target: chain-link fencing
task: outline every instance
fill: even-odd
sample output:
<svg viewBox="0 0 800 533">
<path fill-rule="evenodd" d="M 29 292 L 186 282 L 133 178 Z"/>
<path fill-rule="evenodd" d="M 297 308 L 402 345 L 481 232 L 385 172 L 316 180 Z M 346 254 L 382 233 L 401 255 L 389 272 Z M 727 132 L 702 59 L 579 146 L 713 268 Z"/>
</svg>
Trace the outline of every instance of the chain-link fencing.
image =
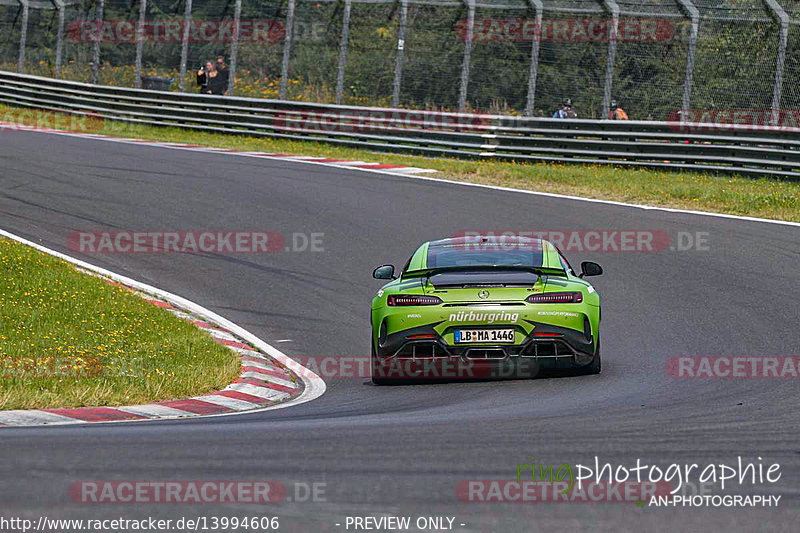
<svg viewBox="0 0 800 533">
<path fill-rule="evenodd" d="M 747 121 L 765 124 L 792 118 L 800 107 L 800 0 L 0 0 L 0 69 L 107 85 L 181 91 L 213 91 L 230 95 L 326 103 L 553 117 L 569 98 L 573 112 L 580 118 L 606 118 L 615 102 L 633 119 L 665 120 L 679 116 L 740 114 Z M 228 83 L 209 84 L 204 65 L 222 55 Z"/>
</svg>

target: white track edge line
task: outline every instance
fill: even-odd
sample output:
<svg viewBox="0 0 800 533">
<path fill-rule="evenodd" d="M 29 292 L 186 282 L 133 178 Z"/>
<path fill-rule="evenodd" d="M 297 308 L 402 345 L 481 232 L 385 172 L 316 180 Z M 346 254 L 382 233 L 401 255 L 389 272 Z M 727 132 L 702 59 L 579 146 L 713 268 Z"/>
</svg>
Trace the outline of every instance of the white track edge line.
<svg viewBox="0 0 800 533">
<path fill-rule="evenodd" d="M 0 228 L 0 236 L 5 237 L 104 276 L 121 283 L 152 294 L 220 325 L 269 355 L 294 372 L 304 382 L 304 390 L 300 395 L 282 403 L 248 411 L 207 415 L 200 415 L 192 418 L 205 418 L 248 414 L 284 408 L 312 401 L 325 393 L 326 385 L 323 379 L 288 356 L 238 325 L 198 304 L 179 296 L 64 254 L 33 242 Z M 88 425 L 110 423 L 158 421 L 164 418 L 152 418 L 154 419 L 119 421 L 84 422 Z M 43 427 L 41 426 L 11 426 L 15 427 Z"/>
</svg>

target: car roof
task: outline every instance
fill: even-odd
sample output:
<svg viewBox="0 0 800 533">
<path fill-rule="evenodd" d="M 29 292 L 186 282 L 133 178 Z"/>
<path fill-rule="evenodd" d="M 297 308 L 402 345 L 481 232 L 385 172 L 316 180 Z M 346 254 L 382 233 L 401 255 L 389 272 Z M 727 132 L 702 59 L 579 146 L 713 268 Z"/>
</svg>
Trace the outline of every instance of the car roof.
<svg viewBox="0 0 800 533">
<path fill-rule="evenodd" d="M 503 244 L 507 245 L 520 244 L 535 244 L 540 243 L 543 247 L 545 242 L 549 242 L 542 239 L 515 235 L 495 235 L 491 234 L 483 235 L 477 235 L 461 236 L 429 241 L 428 244 L 430 247 L 459 245 L 484 243 L 485 244 Z"/>
<path fill-rule="evenodd" d="M 515 245 L 529 245 L 534 253 L 541 253 L 540 263 L 534 266 L 558 269 L 562 268 L 556 248 L 549 242 L 537 237 L 528 237 L 513 235 L 473 234 L 428 241 L 421 244 L 413 254 L 403 269 L 404 272 L 422 270 L 428 267 L 428 252 L 445 248 L 462 246 L 468 250 L 474 247 L 498 245 L 498 249 L 511 251 Z"/>
</svg>

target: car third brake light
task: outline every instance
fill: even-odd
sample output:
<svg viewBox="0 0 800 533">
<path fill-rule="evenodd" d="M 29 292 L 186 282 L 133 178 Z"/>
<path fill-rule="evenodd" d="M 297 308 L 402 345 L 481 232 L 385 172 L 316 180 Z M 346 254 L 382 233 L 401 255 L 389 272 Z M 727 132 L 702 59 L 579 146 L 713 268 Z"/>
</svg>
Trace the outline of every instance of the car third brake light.
<svg viewBox="0 0 800 533">
<path fill-rule="evenodd" d="M 390 295 L 387 299 L 387 306 L 414 306 L 437 305 L 443 303 L 440 298 L 433 296 L 407 295 Z"/>
</svg>

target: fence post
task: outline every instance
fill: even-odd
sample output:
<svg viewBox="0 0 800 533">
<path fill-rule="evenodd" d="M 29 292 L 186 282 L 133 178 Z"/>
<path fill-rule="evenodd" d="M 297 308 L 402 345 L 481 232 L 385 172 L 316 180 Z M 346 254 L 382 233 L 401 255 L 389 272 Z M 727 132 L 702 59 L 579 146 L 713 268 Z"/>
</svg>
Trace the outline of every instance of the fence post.
<svg viewBox="0 0 800 533">
<path fill-rule="evenodd" d="M 141 83 L 141 71 L 142 65 L 143 47 L 146 33 L 145 28 L 146 18 L 147 0 L 140 0 L 139 17 L 136 29 L 136 44 L 135 67 L 135 87 L 140 89 Z"/>
<path fill-rule="evenodd" d="M 228 86 L 228 95 L 233 96 L 234 92 L 235 77 L 236 71 L 239 41 L 241 30 L 241 26 L 240 22 L 241 18 L 242 0 L 236 0 L 234 14 L 234 28 L 233 39 L 231 45 Z"/>
<path fill-rule="evenodd" d="M 776 0 L 765 0 L 776 19 L 780 24 L 780 31 L 779 44 L 776 62 L 776 68 L 772 104 L 772 121 L 773 125 L 778 125 L 781 101 L 782 91 L 789 26 L 790 19 L 786 12 Z"/>
<path fill-rule="evenodd" d="M 289 66 L 294 26 L 295 6 L 296 0 L 288 0 L 288 5 L 284 41 L 279 96 L 280 100 L 285 100 L 289 73 Z"/>
<path fill-rule="evenodd" d="M 469 78 L 471 58 L 470 59 L 473 39 L 474 27 L 475 5 L 475 0 L 461 0 L 466 2 L 468 9 L 467 28 L 465 38 L 465 44 L 460 84 L 459 103 L 459 111 L 465 111 L 467 100 L 468 80 Z"/>
<path fill-rule="evenodd" d="M 532 116 L 534 111 L 536 82 L 538 71 L 538 65 L 540 44 L 543 12 L 543 5 L 541 0 L 528 0 L 529 5 L 535 9 L 535 24 L 534 37 L 531 49 L 528 86 L 526 105 L 524 112 L 524 116 Z"/>
<path fill-rule="evenodd" d="M 688 113 L 691 103 L 691 92 L 693 80 L 695 55 L 697 41 L 698 37 L 700 13 L 691 0 L 679 0 L 682 8 L 686 15 L 690 18 L 691 22 L 686 64 L 686 69 L 682 102 L 682 111 L 684 117 Z"/>
<path fill-rule="evenodd" d="M 341 104 L 343 92 L 344 74 L 346 63 L 349 38 L 349 30 L 351 10 L 352 4 L 351 0 L 344 0 L 344 8 L 342 28 L 337 71 L 337 81 L 335 101 L 336 104 Z"/>
<path fill-rule="evenodd" d="M 63 46 L 63 36 L 65 20 L 65 5 L 63 0 L 52 0 L 53 3 L 57 11 L 58 19 L 58 24 L 56 41 L 55 62 L 55 75 L 57 78 L 61 77 Z"/>
<path fill-rule="evenodd" d="M 27 35 L 29 12 L 29 4 L 28 0 L 18 0 L 22 10 L 21 30 L 19 46 L 19 52 L 17 69 L 18 73 L 22 73 L 24 68 L 25 60 L 25 54 Z"/>
<path fill-rule="evenodd" d="M 185 5 L 183 27 L 181 46 L 180 73 L 179 88 L 181 92 L 185 92 L 185 82 L 187 67 L 189 40 L 190 28 L 192 24 L 192 0 L 185 0 Z"/>
<path fill-rule="evenodd" d="M 603 101 L 603 116 L 600 118 L 606 118 L 609 112 L 612 93 L 613 76 L 617 45 L 619 20 L 619 5 L 613 0 L 603 0 L 604 5 L 611 15 L 612 19 L 612 25 L 609 37 L 608 53 L 605 76 L 605 81 Z"/>
<path fill-rule="evenodd" d="M 91 69 L 91 83 L 96 85 L 99 81 L 100 42 L 102 37 L 102 29 L 104 17 L 104 0 L 96 0 L 96 18 L 94 22 L 97 24 L 97 31 L 94 36 Z"/>
<path fill-rule="evenodd" d="M 398 107 L 399 103 L 404 55 L 407 18 L 408 10 L 408 0 L 401 0 L 400 19 L 398 29 L 398 37 L 396 53 L 393 87 L 392 107 Z"/>
</svg>

